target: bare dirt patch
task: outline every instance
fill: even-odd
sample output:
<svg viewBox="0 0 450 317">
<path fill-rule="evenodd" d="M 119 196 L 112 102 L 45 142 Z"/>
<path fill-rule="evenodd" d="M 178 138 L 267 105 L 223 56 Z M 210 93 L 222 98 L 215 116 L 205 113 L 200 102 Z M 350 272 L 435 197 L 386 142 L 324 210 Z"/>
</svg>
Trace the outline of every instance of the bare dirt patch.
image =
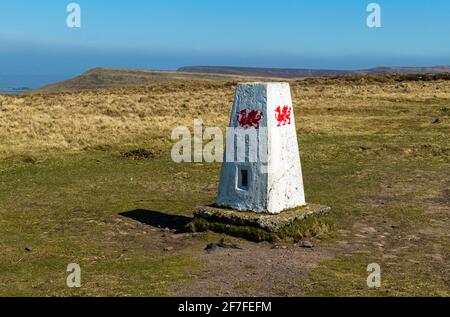
<svg viewBox="0 0 450 317">
<path fill-rule="evenodd" d="M 297 296 L 302 293 L 303 287 L 298 284 L 298 280 L 307 279 L 309 270 L 317 267 L 320 261 L 332 257 L 330 250 L 321 247 L 309 248 L 303 248 L 298 245 L 275 246 L 269 243 L 254 243 L 243 240 L 231 240 L 243 250 L 229 249 L 218 249 L 210 254 L 204 250 L 197 252 L 197 257 L 206 264 L 202 273 L 196 280 L 191 283 L 176 286 L 175 291 L 182 296 Z"/>
<path fill-rule="evenodd" d="M 159 157 L 163 155 L 162 151 L 156 150 L 150 150 L 139 148 L 141 149 L 137 149 L 123 152 L 115 153 L 114 152 L 113 156 L 121 158 L 125 158 L 133 160 L 143 160 L 148 159 L 155 158 Z"/>
</svg>

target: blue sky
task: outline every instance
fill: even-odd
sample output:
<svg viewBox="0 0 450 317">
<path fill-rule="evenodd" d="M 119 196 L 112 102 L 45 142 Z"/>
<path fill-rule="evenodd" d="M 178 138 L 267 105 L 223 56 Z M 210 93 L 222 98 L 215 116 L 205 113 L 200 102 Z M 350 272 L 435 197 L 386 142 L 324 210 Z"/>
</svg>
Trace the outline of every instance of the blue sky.
<svg viewBox="0 0 450 317">
<path fill-rule="evenodd" d="M 413 66 L 450 65 L 450 1 L 446 0 L 382 0 L 344 0 L 135 0 L 131 1 L 109 0 L 77 0 L 81 7 L 82 28 L 73 30 L 66 26 L 66 6 L 73 1 L 57 0 L 1 0 L 0 5 L 0 84 L 10 81 L 12 85 L 27 85 L 34 86 L 66 78 L 96 66 L 172 69 L 187 65 L 222 65 L 268 67 L 294 67 L 348 69 L 366 68 L 376 66 Z M 382 27 L 370 29 L 366 24 L 366 6 L 371 2 L 380 3 L 382 10 Z"/>
</svg>

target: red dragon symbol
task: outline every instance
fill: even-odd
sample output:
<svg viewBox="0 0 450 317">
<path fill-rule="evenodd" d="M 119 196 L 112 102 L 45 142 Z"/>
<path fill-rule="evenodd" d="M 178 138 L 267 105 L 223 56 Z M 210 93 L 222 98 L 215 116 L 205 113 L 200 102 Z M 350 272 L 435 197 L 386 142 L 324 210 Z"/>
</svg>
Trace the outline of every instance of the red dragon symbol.
<svg viewBox="0 0 450 317">
<path fill-rule="evenodd" d="M 275 111 L 276 112 L 275 117 L 278 122 L 278 127 L 283 126 L 287 124 L 290 125 L 291 123 L 291 116 L 292 108 L 286 105 L 282 108 L 280 107 L 282 106 L 278 106 Z"/>
<path fill-rule="evenodd" d="M 263 113 L 259 111 L 255 110 L 250 110 L 252 111 L 247 112 L 247 109 L 242 109 L 237 115 L 237 119 L 240 126 L 246 129 L 249 128 L 254 127 L 259 130 L 260 125 L 260 121 L 263 117 Z"/>
</svg>

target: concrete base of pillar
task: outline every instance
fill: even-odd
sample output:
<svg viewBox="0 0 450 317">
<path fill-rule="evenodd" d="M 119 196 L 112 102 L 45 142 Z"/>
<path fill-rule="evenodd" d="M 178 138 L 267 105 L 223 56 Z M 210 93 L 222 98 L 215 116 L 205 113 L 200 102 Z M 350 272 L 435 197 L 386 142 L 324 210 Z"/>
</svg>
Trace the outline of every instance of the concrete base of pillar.
<svg viewBox="0 0 450 317">
<path fill-rule="evenodd" d="M 269 241 L 273 242 L 278 240 L 289 239 L 299 240 L 304 237 L 329 233 L 333 226 L 331 222 L 323 216 L 331 211 L 330 207 L 314 204 L 309 204 L 304 206 L 284 211 L 279 214 L 265 214 L 250 212 L 240 212 L 232 209 L 220 208 L 214 205 L 208 206 L 201 206 L 195 209 L 194 214 L 194 219 L 190 225 L 193 231 L 200 232 L 209 230 L 243 238 L 253 241 Z"/>
</svg>

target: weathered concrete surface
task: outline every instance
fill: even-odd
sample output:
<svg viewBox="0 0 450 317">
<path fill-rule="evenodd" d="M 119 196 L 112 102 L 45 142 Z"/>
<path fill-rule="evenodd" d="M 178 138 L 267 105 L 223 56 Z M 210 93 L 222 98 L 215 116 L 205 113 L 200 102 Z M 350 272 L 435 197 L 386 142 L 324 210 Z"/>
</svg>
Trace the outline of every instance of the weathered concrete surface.
<svg viewBox="0 0 450 317">
<path fill-rule="evenodd" d="M 273 213 L 279 213 L 284 210 L 306 205 L 304 190 L 302 171 L 296 130 L 295 119 L 292 102 L 290 87 L 287 83 L 268 84 L 267 89 L 268 101 L 267 99 L 268 123 L 269 170 L 268 177 L 268 212 Z M 289 107 L 291 112 L 289 120 L 290 124 L 278 126 L 279 122 L 276 118 L 276 110 L 279 106 L 284 107 Z"/>
<path fill-rule="evenodd" d="M 247 211 L 264 212 L 268 211 L 268 201 L 267 197 L 268 179 L 266 174 L 261 173 L 265 168 L 264 163 L 259 156 L 256 162 L 249 162 L 248 158 L 258 154 L 262 142 L 268 143 L 266 138 L 256 135 L 257 142 L 256 146 L 251 146 L 245 145 L 244 151 L 240 146 L 238 140 L 243 140 L 246 136 L 255 135 L 264 128 L 267 127 L 267 84 L 254 83 L 256 84 L 239 84 L 237 87 L 229 127 L 234 129 L 236 136 L 227 135 L 227 145 L 224 153 L 225 158 L 222 166 L 220 182 L 218 194 L 216 202 L 218 206 L 229 207 L 241 211 Z M 264 114 L 259 122 L 259 130 L 254 127 L 241 127 L 238 121 L 238 114 L 244 110 L 261 112 Z M 249 169 L 250 184 L 248 190 L 243 190 L 238 188 L 238 171 L 243 168 Z M 238 157 L 243 152 L 245 159 L 243 160 Z M 230 153 L 231 149 L 234 154 L 230 160 Z"/>
<path fill-rule="evenodd" d="M 251 211 L 259 213 L 266 213 L 277 214 L 285 210 L 305 205 L 305 199 L 301 166 L 290 87 L 288 83 L 251 83 L 238 85 L 231 115 L 230 128 L 234 128 L 234 135 L 227 134 L 227 144 L 224 161 L 221 172 L 221 178 L 216 204 L 221 207 L 226 207 L 241 211 Z M 241 189 L 239 176 L 242 169 L 248 170 L 248 188 Z M 256 139 L 256 144 L 250 143 Z M 238 140 L 244 140 L 240 144 Z M 245 153 L 239 157 L 239 153 Z M 250 118 L 246 122 L 245 118 Z M 252 161 L 254 157 L 258 158 Z"/>
<path fill-rule="evenodd" d="M 236 212 L 236 210 L 211 206 L 202 206 L 197 208 L 194 212 L 194 217 L 206 220 L 210 222 L 215 222 L 237 226 L 246 226 L 260 229 L 272 232 L 276 232 L 297 221 L 313 215 L 322 215 L 328 213 L 331 209 L 330 207 L 314 204 L 309 204 L 307 205 L 285 211 L 279 214 L 266 214 L 250 212 Z"/>
</svg>

